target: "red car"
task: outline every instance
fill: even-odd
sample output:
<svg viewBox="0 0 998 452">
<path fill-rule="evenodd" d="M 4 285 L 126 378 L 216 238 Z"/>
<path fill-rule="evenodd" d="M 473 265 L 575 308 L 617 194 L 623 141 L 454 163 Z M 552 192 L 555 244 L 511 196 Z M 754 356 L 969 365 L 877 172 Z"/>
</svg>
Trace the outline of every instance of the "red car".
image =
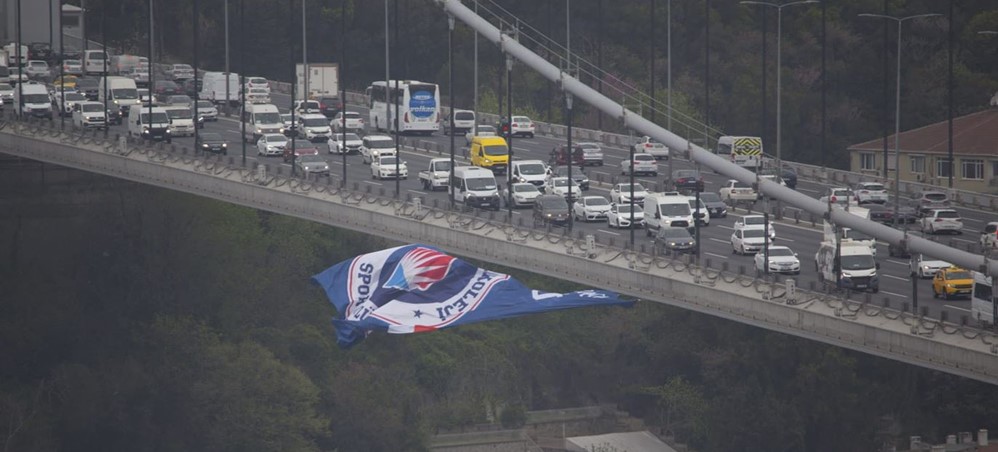
<svg viewBox="0 0 998 452">
<path fill-rule="evenodd" d="M 318 155 L 319 151 L 317 144 L 311 142 L 311 141 L 303 139 L 294 139 L 292 144 L 290 140 L 285 147 L 282 155 L 284 162 L 292 162 L 292 147 L 294 147 L 294 156 L 311 155 Z"/>
</svg>

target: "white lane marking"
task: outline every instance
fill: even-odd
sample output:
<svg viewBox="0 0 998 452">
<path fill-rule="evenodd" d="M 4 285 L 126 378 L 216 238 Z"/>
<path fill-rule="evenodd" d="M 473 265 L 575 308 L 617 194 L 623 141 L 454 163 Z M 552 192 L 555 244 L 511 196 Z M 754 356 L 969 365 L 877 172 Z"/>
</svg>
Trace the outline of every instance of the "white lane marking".
<svg viewBox="0 0 998 452">
<path fill-rule="evenodd" d="M 426 194 L 426 192 L 420 190 L 416 190 L 409 189 L 405 190 L 408 192 L 417 194 L 422 196 Z"/>
<path fill-rule="evenodd" d="M 718 257 L 718 258 L 727 259 L 728 257 L 728 256 L 716 254 L 708 252 L 704 252 L 704 254 L 711 256 Z"/>
<path fill-rule="evenodd" d="M 909 278 L 904 278 L 891 275 L 887 274 L 885 274 L 882 276 L 898 280 L 905 281 L 909 281 Z"/>
<path fill-rule="evenodd" d="M 971 310 L 969 309 L 958 307 L 951 305 L 950 305 L 946 304 L 948 305 L 943 305 L 943 307 L 948 308 L 954 309 L 967 312 L 971 312 Z"/>
<path fill-rule="evenodd" d="M 895 296 L 902 298 L 909 298 L 908 296 L 901 294 L 891 292 L 883 290 L 879 291 L 882 293 Z"/>
<path fill-rule="evenodd" d="M 789 242 L 795 242 L 795 240 L 790 239 L 781 237 L 777 237 L 776 240 L 781 240 Z"/>
<path fill-rule="evenodd" d="M 618 236 L 621 235 L 620 233 L 606 230 L 602 229 L 599 229 L 596 231 L 604 233 Z"/>
<path fill-rule="evenodd" d="M 976 241 L 958 238 L 954 238 L 953 240 L 962 242 L 967 243 L 977 244 L 980 242 Z"/>
<path fill-rule="evenodd" d="M 909 262 L 905 262 L 893 260 L 891 259 L 887 259 L 887 263 L 888 262 L 904 266 L 909 266 Z"/>
<path fill-rule="evenodd" d="M 383 186 L 384 184 L 379 182 L 375 182 L 364 180 L 363 183 L 371 184 L 372 185 Z"/>
<path fill-rule="evenodd" d="M 795 189 L 798 191 L 814 193 L 818 193 L 820 192 L 819 190 L 815 190 L 798 187 Z"/>
<path fill-rule="evenodd" d="M 985 223 L 985 221 L 983 220 L 972 218 L 962 218 L 962 220 L 966 222 L 967 221 L 981 223 Z"/>
<path fill-rule="evenodd" d="M 717 227 L 728 230 L 732 230 L 733 231 L 734 229 L 735 228 L 724 225 L 717 225 Z"/>
<path fill-rule="evenodd" d="M 730 241 L 727 241 L 711 237 L 710 240 L 713 241 L 730 245 Z"/>
</svg>

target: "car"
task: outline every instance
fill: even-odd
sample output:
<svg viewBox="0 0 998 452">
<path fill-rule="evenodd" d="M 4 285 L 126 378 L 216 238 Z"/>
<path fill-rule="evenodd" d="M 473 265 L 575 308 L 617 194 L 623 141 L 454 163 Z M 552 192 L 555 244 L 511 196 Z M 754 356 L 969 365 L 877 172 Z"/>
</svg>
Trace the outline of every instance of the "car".
<svg viewBox="0 0 998 452">
<path fill-rule="evenodd" d="M 733 226 L 735 230 L 750 228 L 762 228 L 766 226 L 765 215 L 745 215 L 736 220 Z M 768 225 L 768 231 L 770 236 L 770 240 L 775 240 L 776 236 L 775 228 L 771 220 Z"/>
<path fill-rule="evenodd" d="M 644 215 L 643 208 L 639 205 L 627 203 L 612 203 L 610 209 L 607 214 L 607 225 L 611 228 L 627 228 L 634 227 L 639 228 L 644 226 Z"/>
<path fill-rule="evenodd" d="M 700 194 L 700 198 L 708 210 L 709 216 L 712 218 L 723 218 L 727 216 L 727 206 L 721 199 L 717 193 L 709 192 L 704 192 Z"/>
<path fill-rule="evenodd" d="M 293 158 L 299 157 L 303 155 L 318 155 L 319 151 L 318 147 L 316 144 L 304 139 L 294 139 L 288 141 L 282 153 L 283 162 L 291 162 Z"/>
<path fill-rule="evenodd" d="M 295 105 L 296 114 L 320 114 L 321 110 L 319 102 L 311 100 L 304 101 L 298 101 Z M 247 101 L 249 101 L 249 96 L 247 96 Z M 267 93 L 269 99 L 269 92 L 269 90 Z M 269 103 L 269 100 L 268 101 L 263 103 Z"/>
<path fill-rule="evenodd" d="M 218 116 L 219 114 L 217 108 L 211 101 L 205 100 L 198 100 L 197 103 L 198 111 L 198 115 L 206 121 L 218 121 Z"/>
<path fill-rule="evenodd" d="M 324 97 L 320 97 L 316 99 L 320 105 L 320 113 L 328 118 L 332 118 L 343 109 L 343 102 L 338 97 L 332 96 L 326 96 Z"/>
<path fill-rule="evenodd" d="M 922 232 L 928 234 L 937 234 L 944 231 L 958 234 L 962 234 L 963 223 L 959 213 L 953 209 L 930 209 L 920 220 L 920 224 Z"/>
<path fill-rule="evenodd" d="M 709 226 L 711 217 L 708 208 L 701 198 L 698 206 L 696 196 L 687 196 L 690 209 L 694 216 L 698 217 L 697 223 L 705 227 Z"/>
<path fill-rule="evenodd" d="M 923 216 L 931 210 L 941 208 L 947 208 L 951 207 L 949 195 L 945 192 L 936 190 L 926 190 L 915 195 L 912 202 L 912 206 L 916 209 L 919 216 Z"/>
<path fill-rule="evenodd" d="M 556 176 L 552 176 L 547 178 L 544 188 L 544 194 L 553 194 L 561 196 L 571 201 L 581 196 L 582 189 L 572 180 L 569 184 L 570 179 L 566 177 Z"/>
<path fill-rule="evenodd" d="M 455 135 L 459 133 L 463 134 L 473 129 L 476 121 L 475 111 L 454 109 L 454 122 L 453 127 Z M 446 135 L 450 134 L 451 129 L 450 120 L 450 115 L 443 115 L 443 119 L 441 129 L 444 133 Z"/>
<path fill-rule="evenodd" d="M 152 90 L 157 99 L 165 99 L 166 96 L 179 95 L 183 93 L 179 86 L 174 81 L 168 80 L 157 80 L 153 83 Z"/>
<path fill-rule="evenodd" d="M 269 82 L 266 78 L 262 77 L 245 77 L 245 84 L 247 89 L 264 89 L 270 92 L 270 87 Z"/>
<path fill-rule="evenodd" d="M 875 182 L 860 182 L 853 187 L 853 191 L 856 203 L 860 205 L 870 203 L 881 204 L 885 204 L 890 200 L 885 186 L 881 183 Z"/>
<path fill-rule="evenodd" d="M 165 72 L 175 81 L 180 81 L 194 78 L 195 75 L 193 67 L 187 64 L 172 64 Z"/>
<path fill-rule="evenodd" d="M 632 185 L 628 182 L 623 182 L 614 185 L 610 191 L 610 198 L 611 202 L 616 204 L 623 203 L 635 203 L 641 205 L 644 199 L 648 194 L 648 192 L 641 183 L 635 182 L 632 189 Z M 633 200 L 632 197 L 632 191 L 633 193 Z"/>
<path fill-rule="evenodd" d="M 280 156 L 288 143 L 288 138 L 281 134 L 262 134 L 256 144 L 258 148 L 258 156 Z"/>
<path fill-rule="evenodd" d="M 791 189 L 796 189 L 797 184 L 798 180 L 798 176 L 797 172 L 793 169 L 788 167 L 784 167 L 781 172 L 781 177 L 785 184 L 785 186 Z"/>
<path fill-rule="evenodd" d="M 829 187 L 819 199 L 820 202 L 825 203 L 829 203 L 841 206 L 843 207 L 850 204 L 855 204 L 855 197 L 851 190 L 847 187 Z"/>
<path fill-rule="evenodd" d="M 633 156 L 633 165 L 631 160 L 624 160 L 621 164 L 621 175 L 633 174 L 636 175 L 644 174 L 652 176 L 658 176 L 658 168 L 656 159 L 652 154 L 644 153 L 635 153 Z"/>
<path fill-rule="evenodd" d="M 108 124 L 105 120 L 106 116 L 106 111 L 102 103 L 93 101 L 82 100 L 73 104 L 71 115 L 74 127 L 81 129 L 102 129 L 106 128 Z"/>
<path fill-rule="evenodd" d="M 203 87 L 203 80 L 199 78 L 192 78 L 185 80 L 180 84 L 183 91 L 187 96 L 193 97 L 200 92 Z"/>
<path fill-rule="evenodd" d="M 974 280 L 971 272 L 961 268 L 955 267 L 949 267 L 936 272 L 932 280 L 933 296 L 936 298 L 943 298 L 947 300 L 961 296 L 971 297 L 974 285 Z"/>
<path fill-rule="evenodd" d="M 391 155 L 381 155 L 372 161 L 370 165 L 372 175 L 372 179 L 396 178 L 407 179 L 408 175 L 408 170 L 406 162 L 393 154 Z"/>
<path fill-rule="evenodd" d="M 62 72 L 68 75 L 72 75 L 83 76 L 83 62 L 79 60 L 62 60 Z"/>
<path fill-rule="evenodd" d="M 195 146 L 195 150 L 201 152 L 219 153 L 227 156 L 228 147 L 227 143 L 220 134 L 211 132 L 204 132 L 197 135 Z"/>
<path fill-rule="evenodd" d="M 150 92 L 148 88 L 137 88 L 137 96 L 141 104 L 145 105 L 151 102 L 152 98 L 150 96 Z"/>
<path fill-rule="evenodd" d="M 250 88 L 246 93 L 246 102 L 256 104 L 270 104 L 271 100 L 270 91 L 265 89 L 259 88 Z"/>
<path fill-rule="evenodd" d="M 70 75 L 67 75 L 54 78 L 51 84 L 53 93 L 57 93 L 60 92 L 64 89 L 68 91 L 76 89 L 76 82 L 79 78 L 76 76 Z"/>
<path fill-rule="evenodd" d="M 569 218 L 569 211 L 568 204 L 563 196 L 551 194 L 543 194 L 536 197 L 533 211 L 534 225 L 561 225 L 566 224 Z"/>
<path fill-rule="evenodd" d="M 718 193 L 720 199 L 729 204 L 740 202 L 755 202 L 758 198 L 755 188 L 748 184 L 730 178 L 720 189 Z"/>
<path fill-rule="evenodd" d="M 673 171 L 671 180 L 673 189 L 677 191 L 682 190 L 699 191 L 703 191 L 705 185 L 703 176 L 696 170 L 678 170 Z"/>
<path fill-rule="evenodd" d="M 656 248 L 663 253 L 667 254 L 676 253 L 693 253 L 696 249 L 696 241 L 686 228 L 678 227 L 663 227 L 658 229 L 653 239 Z"/>
<path fill-rule="evenodd" d="M 986 224 L 980 235 L 979 243 L 982 250 L 989 250 L 998 248 L 998 222 L 994 221 Z"/>
<path fill-rule="evenodd" d="M 934 277 L 937 272 L 941 270 L 953 266 L 949 262 L 930 259 L 921 254 L 912 255 L 910 262 L 911 268 L 910 276 L 917 277 L 921 279 Z"/>
<path fill-rule="evenodd" d="M 747 227 L 749 228 L 738 229 L 734 230 L 730 238 L 733 254 L 743 254 L 754 253 L 761 251 L 766 241 L 764 230 L 760 227 Z"/>
<path fill-rule="evenodd" d="M 786 186 L 786 184 L 780 176 L 775 174 L 760 174 L 758 177 L 760 184 L 762 180 L 767 180 L 778 184 L 782 186 Z"/>
<path fill-rule="evenodd" d="M 589 166 L 604 166 L 604 156 L 602 148 L 598 143 L 590 142 L 582 142 L 577 145 L 583 150 L 583 164 Z"/>
<path fill-rule="evenodd" d="M 761 273 L 765 272 L 764 262 L 768 253 L 768 264 L 770 273 L 794 274 L 795 275 L 800 274 L 801 264 L 797 254 L 788 247 L 784 246 L 777 246 L 769 245 L 767 252 L 758 252 L 754 258 L 756 271 Z"/>
<path fill-rule="evenodd" d="M 535 134 L 535 125 L 529 117 L 525 116 L 512 116 L 512 136 L 515 137 L 519 136 L 533 138 Z M 509 132 L 510 128 L 508 127 L 506 118 L 504 116 L 497 125 L 496 128 L 502 131 L 502 136 L 506 137 Z"/>
<path fill-rule="evenodd" d="M 320 114 L 304 114 L 296 118 L 298 123 L 296 129 L 296 136 L 305 138 L 315 142 L 327 142 L 332 134 L 329 122 L 327 118 Z"/>
<path fill-rule="evenodd" d="M 912 256 L 906 247 L 890 243 L 888 246 L 888 254 L 890 257 L 909 258 Z"/>
<path fill-rule="evenodd" d="M 630 147 L 636 153 L 644 153 L 652 155 L 656 160 L 661 159 L 669 159 L 669 148 L 663 144 L 658 142 L 649 136 L 640 137 L 637 142 Z"/>
<path fill-rule="evenodd" d="M 341 112 L 335 114 L 335 117 L 329 123 L 334 132 L 341 132 L 344 128 L 343 123 L 345 115 L 346 122 L 345 129 L 348 131 L 354 130 L 355 131 L 363 131 L 365 128 L 364 120 L 358 112 L 352 111 Z"/>
<path fill-rule="evenodd" d="M 329 147 L 328 150 L 329 153 L 337 153 L 341 154 L 345 153 L 350 154 L 359 154 L 363 145 L 363 142 L 359 135 L 355 133 L 338 133 L 332 135 L 327 142 Z"/>
<path fill-rule="evenodd" d="M 887 225 L 894 225 L 894 216 L 897 216 L 897 222 L 901 225 L 914 223 L 918 221 L 917 213 L 914 208 L 903 205 L 898 205 L 898 210 L 901 214 L 895 215 L 895 209 L 893 205 L 884 205 L 874 204 L 867 207 L 869 211 L 869 219 Z"/>
<path fill-rule="evenodd" d="M 160 100 L 160 105 L 165 106 L 180 105 L 189 107 L 193 101 L 188 95 L 181 94 L 174 95 L 162 96 Z"/>
<path fill-rule="evenodd" d="M 285 131 L 287 131 L 286 134 L 290 134 L 292 129 L 293 129 L 294 123 L 292 120 L 292 114 L 287 113 L 285 114 L 280 114 L 280 118 L 284 126 Z"/>
<path fill-rule="evenodd" d="M 14 88 L 12 85 L 4 83 L 0 83 L 0 100 L 8 104 L 13 103 L 14 97 Z"/>
<path fill-rule="evenodd" d="M 329 164 L 318 155 L 310 154 L 299 156 L 295 161 L 295 165 L 302 175 L 307 178 L 312 174 L 329 176 L 330 172 Z"/>
<path fill-rule="evenodd" d="M 50 75 L 50 69 L 48 63 L 42 60 L 29 60 L 25 68 L 25 73 L 29 79 L 47 79 Z"/>
<path fill-rule="evenodd" d="M 97 80 L 93 78 L 78 78 L 76 81 L 76 90 L 86 96 L 88 100 L 94 101 L 98 100 L 100 88 Z"/>
<path fill-rule="evenodd" d="M 536 185 L 528 182 L 515 182 L 504 189 L 502 195 L 505 205 L 515 208 L 534 205 L 537 197 L 542 195 Z"/>
<path fill-rule="evenodd" d="M 137 67 L 132 69 L 130 73 L 127 76 L 136 82 L 137 86 L 147 86 L 150 80 L 150 74 L 147 67 Z"/>
<path fill-rule="evenodd" d="M 481 137 L 493 137 L 497 136 L 496 130 L 493 126 L 487 125 L 477 125 L 477 133 L 475 129 L 469 130 L 465 135 L 467 145 L 470 145 L 474 137 L 478 136 Z"/>
<path fill-rule="evenodd" d="M 28 45 L 28 57 L 35 60 L 48 60 L 53 58 L 53 52 L 48 42 L 33 42 Z"/>
<path fill-rule="evenodd" d="M 387 135 L 365 135 L 362 140 L 362 146 L 360 150 L 364 164 L 369 164 L 382 155 L 395 155 L 395 139 Z"/>
<path fill-rule="evenodd" d="M 572 169 L 571 177 L 582 191 L 588 191 L 590 187 L 590 180 L 581 167 Z M 568 177 L 568 166 L 554 166 L 548 168 L 548 174 L 559 177 Z"/>
<path fill-rule="evenodd" d="M 549 154 L 549 165 L 553 166 L 558 165 L 568 165 L 569 161 L 569 154 L 566 143 L 561 145 L 555 146 Z M 585 165 L 584 154 L 584 149 L 580 146 L 574 146 L 571 158 L 571 162 L 574 166 L 581 167 Z"/>
<path fill-rule="evenodd" d="M 605 220 L 610 209 L 610 203 L 604 196 L 583 196 L 573 203 L 572 208 L 573 215 L 576 220 L 585 222 L 594 221 Z"/>
<path fill-rule="evenodd" d="M 88 100 L 86 96 L 80 93 L 74 91 L 74 92 L 65 92 L 65 100 L 64 102 L 62 93 L 57 93 L 54 97 L 58 112 L 65 117 L 71 116 L 75 105 L 82 102 L 87 102 Z M 103 104 L 101 104 L 102 108 L 103 111 Z"/>
</svg>

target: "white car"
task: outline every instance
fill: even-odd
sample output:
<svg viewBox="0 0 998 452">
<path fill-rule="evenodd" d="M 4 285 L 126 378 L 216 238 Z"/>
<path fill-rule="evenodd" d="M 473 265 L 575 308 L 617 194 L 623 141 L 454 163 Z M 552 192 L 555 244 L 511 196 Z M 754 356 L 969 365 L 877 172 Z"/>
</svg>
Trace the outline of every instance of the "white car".
<svg viewBox="0 0 998 452">
<path fill-rule="evenodd" d="M 384 155 L 371 162 L 371 166 L 372 179 L 396 178 L 407 179 L 408 175 L 408 171 L 406 162 L 400 160 L 396 155 Z"/>
<path fill-rule="evenodd" d="M 487 125 L 478 125 L 476 134 L 474 128 L 470 129 L 465 135 L 467 145 L 470 145 L 472 140 L 475 136 L 486 137 L 492 137 L 497 136 L 497 133 L 495 127 Z"/>
<path fill-rule="evenodd" d="M 585 221 L 585 222 L 602 220 L 606 218 L 612 204 L 603 196 L 584 196 L 572 204 L 572 211 L 574 218 L 578 221 Z"/>
<path fill-rule="evenodd" d="M 348 131 L 354 130 L 359 131 L 363 131 L 365 128 L 365 124 L 361 115 L 357 112 L 351 111 L 340 112 L 330 121 L 330 125 L 334 131 L 342 131 L 344 127 L 343 128 L 344 114 L 346 117 L 346 122 L 345 129 Z"/>
<path fill-rule="evenodd" d="M 516 208 L 524 206 L 531 206 L 536 202 L 536 198 L 542 194 L 535 185 L 531 183 L 519 182 L 512 183 L 512 198 L 508 187 L 503 189 L 503 199 L 507 206 L 512 202 L 512 207 Z"/>
<path fill-rule="evenodd" d="M 203 100 L 198 100 L 197 103 L 198 111 L 198 115 L 206 121 L 218 121 L 218 112 L 217 108 L 211 101 Z"/>
<path fill-rule="evenodd" d="M 626 182 L 624 183 L 619 183 L 613 186 L 610 192 L 610 199 L 613 204 L 627 203 L 631 203 L 631 184 Z M 647 190 L 639 183 L 635 182 L 633 186 L 634 202 L 642 205 L 644 199 L 648 194 Z"/>
<path fill-rule="evenodd" d="M 268 92 L 270 91 L 270 87 L 269 83 L 266 78 L 260 77 L 247 77 L 245 82 L 247 89 L 264 89 Z"/>
<path fill-rule="evenodd" d="M 529 117 L 525 116 L 512 116 L 512 125 L 511 129 L 513 137 L 521 136 L 533 138 L 535 134 L 535 125 Z"/>
<path fill-rule="evenodd" d="M 258 152 L 258 156 L 281 156 L 288 142 L 288 138 L 281 134 L 263 134 L 257 142 Z"/>
<path fill-rule="evenodd" d="M 4 83 L 0 83 L 0 99 L 2 99 L 4 103 L 8 104 L 8 105 L 13 103 L 14 93 L 14 89 L 12 85 Z"/>
<path fill-rule="evenodd" d="M 317 114 L 321 113 L 321 104 L 317 101 L 297 101 L 295 109 L 297 114 Z M 269 90 L 268 93 L 269 96 Z"/>
<path fill-rule="evenodd" d="M 826 203 L 836 204 L 844 207 L 849 204 L 855 205 L 855 199 L 854 195 L 850 189 L 846 187 L 831 187 L 826 190 L 824 195 L 819 198 L 819 202 Z"/>
<path fill-rule="evenodd" d="M 871 203 L 886 204 L 889 200 L 889 196 L 885 186 L 883 184 L 875 182 L 860 182 L 854 187 L 855 201 L 859 204 Z"/>
<path fill-rule="evenodd" d="M 921 279 L 934 277 L 937 272 L 943 269 L 951 267 L 951 263 L 945 261 L 928 259 L 923 254 L 916 254 L 911 257 L 910 264 L 912 266 L 910 275 Z"/>
<path fill-rule="evenodd" d="M 736 220 L 733 227 L 736 230 L 748 228 L 762 228 L 766 226 L 765 217 L 762 215 L 744 215 L 744 216 Z M 768 232 L 770 236 L 770 240 L 775 240 L 776 236 L 776 230 L 771 219 L 768 225 Z"/>
<path fill-rule="evenodd" d="M 69 75 L 73 75 L 82 76 L 83 72 L 82 61 L 77 59 L 67 59 L 63 61 L 63 70 L 65 74 Z"/>
<path fill-rule="evenodd" d="M 769 272 L 774 273 L 795 274 L 800 274 L 801 264 L 797 254 L 789 248 L 785 246 L 771 246 L 768 247 Z M 754 256 L 755 267 L 758 272 L 765 272 L 764 262 L 766 253 L 760 251 Z"/>
<path fill-rule="evenodd" d="M 757 198 L 757 194 L 755 190 L 752 186 L 733 179 L 727 181 L 719 191 L 719 195 L 722 201 L 724 201 L 730 205 L 735 202 L 744 201 L 754 202 Z"/>
<path fill-rule="evenodd" d="M 62 93 L 57 93 L 54 98 L 56 103 L 59 107 L 59 113 L 63 116 L 71 116 L 75 105 L 82 102 L 86 102 L 87 100 L 86 96 L 81 93 L 75 92 L 65 92 L 65 101 L 63 104 L 63 98 Z"/>
<path fill-rule="evenodd" d="M 25 72 L 29 78 L 42 78 L 50 76 L 50 69 L 47 62 L 42 60 L 29 60 L 25 69 Z"/>
<path fill-rule="evenodd" d="M 604 155 L 601 147 L 598 143 L 588 142 L 578 143 L 578 147 L 583 150 L 583 165 L 599 166 L 603 166 L 604 162 Z"/>
<path fill-rule="evenodd" d="M 953 209 L 934 209 L 929 211 L 920 219 L 921 229 L 923 233 L 932 234 L 936 234 L 943 231 L 952 232 L 958 234 L 962 234 L 963 223 L 959 213 Z"/>
<path fill-rule="evenodd" d="M 269 89 L 258 88 L 252 88 L 247 91 L 246 96 L 246 101 L 250 103 L 257 104 L 271 104 L 271 98 Z"/>
<path fill-rule="evenodd" d="M 194 78 L 194 71 L 193 67 L 187 64 L 174 64 L 168 69 L 168 73 L 173 81 L 185 80 Z"/>
<path fill-rule="evenodd" d="M 360 153 L 363 142 L 359 135 L 352 133 L 346 133 L 345 136 L 346 140 L 344 141 L 344 133 L 339 133 L 337 134 L 332 134 L 328 141 L 328 152 L 343 154 L 343 153 L 354 154 Z"/>
<path fill-rule="evenodd" d="M 72 119 L 74 127 L 81 129 L 102 129 L 107 126 L 106 119 L 106 113 L 103 103 L 92 101 L 82 101 L 74 104 L 72 114 Z"/>
<path fill-rule="evenodd" d="M 636 144 L 631 146 L 635 153 L 644 153 L 652 155 L 657 159 L 669 159 L 669 148 L 663 144 L 656 141 L 652 138 L 648 136 L 642 136 Z"/>
<path fill-rule="evenodd" d="M 292 120 L 292 114 L 288 113 L 284 113 L 286 114 L 280 114 L 281 121 L 283 124 L 285 130 L 292 130 L 294 124 Z"/>
<path fill-rule="evenodd" d="M 549 177 L 546 181 L 544 189 L 545 194 L 555 194 L 566 198 L 566 200 L 571 201 L 569 198 L 569 187 L 571 187 L 572 200 L 578 197 L 581 195 L 582 191 L 577 183 L 567 177 Z"/>
<path fill-rule="evenodd" d="M 643 174 L 654 176 L 658 176 L 658 167 L 656 159 L 652 154 L 644 153 L 635 153 L 633 157 L 633 166 L 631 160 L 624 160 L 621 164 L 621 174 L 623 175 L 632 173 L 636 175 Z"/>
<path fill-rule="evenodd" d="M 395 140 L 391 136 L 383 135 L 368 135 L 363 137 L 362 144 L 360 151 L 362 158 L 364 164 L 369 164 L 381 156 L 391 155 L 395 155 Z"/>
<path fill-rule="evenodd" d="M 644 221 L 644 212 L 641 206 L 630 204 L 615 204 L 611 205 L 610 209 L 607 213 L 607 219 L 608 227 L 613 228 L 643 227 Z M 631 222 L 633 214 L 633 223 Z"/>
<path fill-rule="evenodd" d="M 764 230 L 760 227 L 750 227 L 748 228 L 738 229 L 733 232 L 730 239 L 732 247 L 733 253 L 738 254 L 756 253 L 762 249 L 766 240 Z"/>
<path fill-rule="evenodd" d="M 145 105 L 151 102 L 152 98 L 150 94 L 149 89 L 145 88 L 138 88 L 137 91 L 137 96 L 141 104 Z M 211 101 L 205 101 L 210 102 Z"/>
</svg>

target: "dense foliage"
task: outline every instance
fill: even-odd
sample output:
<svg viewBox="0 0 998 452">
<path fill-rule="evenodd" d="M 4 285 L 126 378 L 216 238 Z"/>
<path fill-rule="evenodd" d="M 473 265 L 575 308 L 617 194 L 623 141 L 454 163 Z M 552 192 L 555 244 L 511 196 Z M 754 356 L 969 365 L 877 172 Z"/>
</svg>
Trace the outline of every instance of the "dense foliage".
<svg viewBox="0 0 998 452">
<path fill-rule="evenodd" d="M 998 30 L 998 12 L 992 0 L 828 0 L 822 5 L 800 5 L 784 9 L 782 29 L 782 62 L 783 156 L 815 164 L 844 165 L 845 147 L 893 132 L 897 25 L 883 20 L 857 17 L 864 12 L 902 16 L 938 12 L 946 16 L 905 22 L 902 50 L 902 130 L 945 120 L 948 114 L 949 4 L 953 3 L 954 114 L 958 116 L 984 108 L 998 88 L 998 36 L 978 34 L 981 30 Z M 705 106 L 705 2 L 673 1 L 672 6 L 672 72 L 675 108 L 730 134 L 763 136 L 771 153 L 775 148 L 777 14 L 766 8 L 766 94 L 763 98 L 763 9 L 733 1 L 710 1 L 710 107 Z M 229 0 L 230 59 L 232 71 L 290 81 L 293 61 L 301 61 L 301 2 L 305 2 L 309 62 L 344 62 L 344 84 L 360 92 L 370 81 L 384 78 L 384 1 L 266 0 Z M 572 50 L 629 84 L 649 92 L 652 20 L 655 24 L 654 69 L 658 109 L 664 109 L 667 81 L 666 0 L 659 0 L 653 17 L 650 0 L 621 2 L 589 0 L 572 2 Z M 447 92 L 447 19 L 433 0 L 398 0 L 398 38 L 392 64 L 393 77 L 435 81 Z M 97 21 L 105 13 L 108 41 L 125 51 L 145 53 L 149 2 L 145 0 L 88 0 L 91 37 L 98 37 Z M 192 0 L 155 1 L 156 53 L 161 61 L 192 61 Z M 556 86 L 517 66 L 514 75 L 514 109 L 541 119 L 561 121 L 562 109 Z M 225 59 L 225 2 L 201 0 L 197 18 L 201 28 L 201 61 L 205 68 L 222 70 Z M 566 1 L 499 1 L 504 8 L 564 46 Z M 495 46 L 480 39 L 480 99 L 483 110 L 496 111 L 506 90 L 500 76 L 504 62 Z M 455 33 L 455 94 L 457 105 L 470 107 L 473 96 L 473 32 L 460 24 Z M 826 100 L 825 141 L 822 147 L 822 12 L 825 16 Z M 594 128 L 599 122 L 597 113 L 576 101 L 576 124 Z M 347 33 L 340 27 L 344 2 L 347 10 Z M 488 0 L 480 0 L 481 9 L 497 10 Z M 603 128 L 617 128 L 616 122 L 607 119 Z M 697 136 L 680 127 L 679 134 Z M 595 78 L 582 76 L 595 86 Z M 536 50 L 540 47 L 521 39 Z M 656 116 L 664 124 L 664 113 Z"/>
<path fill-rule="evenodd" d="M 56 208 L 28 215 L 31 199 L 12 205 L 1 226 L 3 255 L 0 283 L 0 438 L 6 451 L 180 451 L 424 450 L 429 435 L 490 421 L 513 427 L 523 422 L 523 411 L 604 403 L 616 404 L 703 451 L 755 450 L 818 451 L 869 450 L 879 442 L 913 433 L 936 439 L 948 433 L 979 428 L 998 417 L 998 396 L 992 387 L 644 301 L 631 308 L 584 309 L 493 322 L 434 333 L 399 336 L 378 333 L 348 352 L 336 347 L 329 319 L 335 312 L 308 276 L 342 259 L 391 245 L 373 237 L 196 197 L 123 182 L 112 187 L 80 213 Z M 529 285 L 559 292 L 575 286 L 532 274 L 513 273 Z"/>
</svg>

